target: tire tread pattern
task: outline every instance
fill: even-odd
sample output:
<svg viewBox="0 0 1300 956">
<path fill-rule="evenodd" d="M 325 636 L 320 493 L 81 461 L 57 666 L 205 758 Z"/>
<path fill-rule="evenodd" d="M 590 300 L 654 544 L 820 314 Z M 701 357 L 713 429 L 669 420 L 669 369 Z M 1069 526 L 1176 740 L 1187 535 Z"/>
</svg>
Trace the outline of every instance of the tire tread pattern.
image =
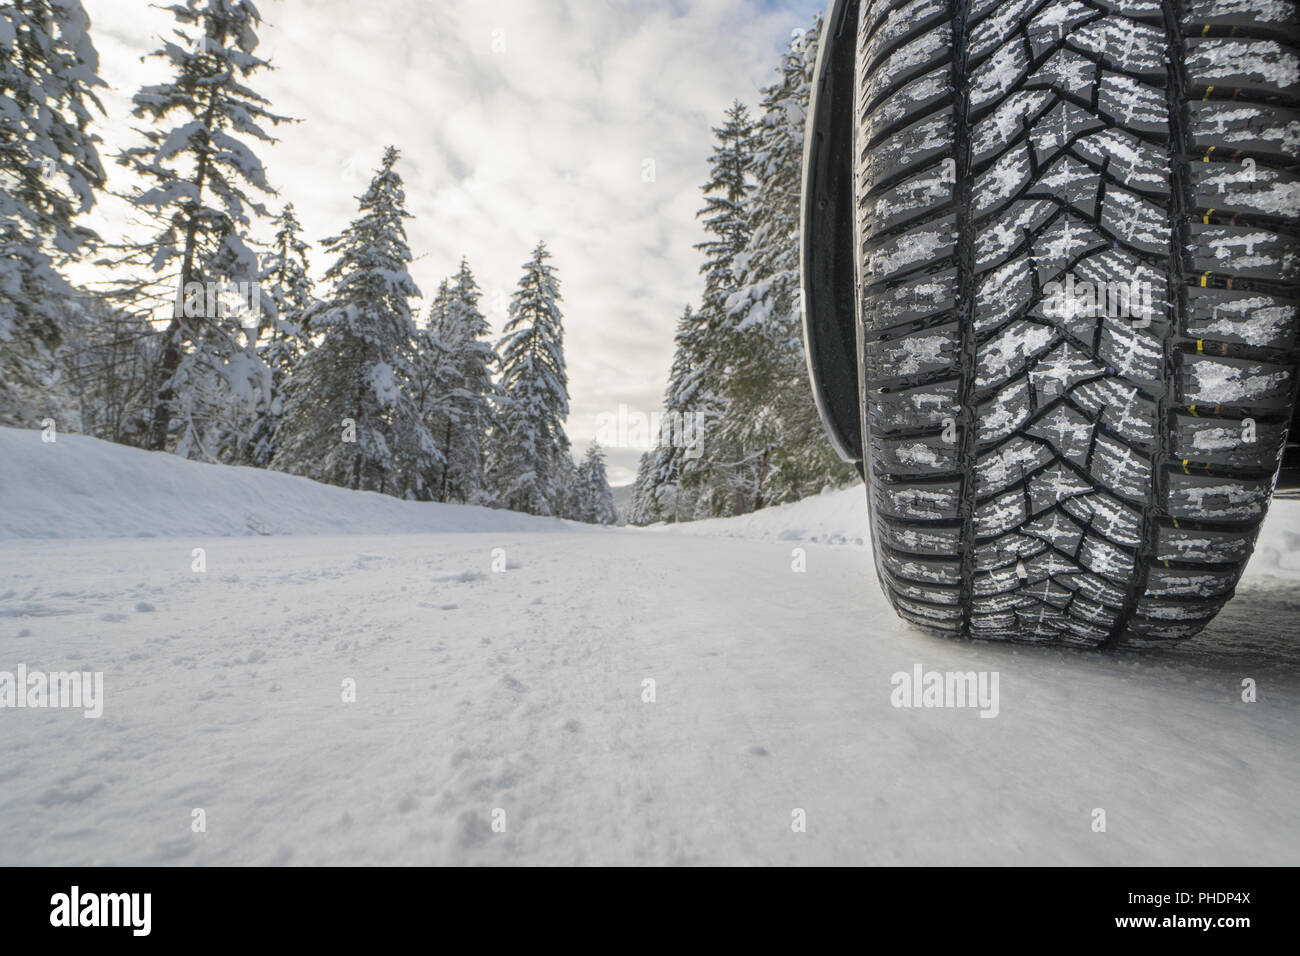
<svg viewBox="0 0 1300 956">
<path fill-rule="evenodd" d="M 1267 508 L 1296 398 L 1300 293 L 1300 50 L 1295 3 L 1279 0 L 871 0 L 861 6 L 856 90 L 855 173 L 864 430 L 873 537 L 881 583 L 900 616 L 922 627 L 979 638 L 1062 644 L 1145 646 L 1190 637 L 1206 625 L 1233 593 Z M 1077 283 L 1143 283 L 1152 307 L 1145 321 L 1049 310 L 1045 289 L 1069 276 Z"/>
</svg>

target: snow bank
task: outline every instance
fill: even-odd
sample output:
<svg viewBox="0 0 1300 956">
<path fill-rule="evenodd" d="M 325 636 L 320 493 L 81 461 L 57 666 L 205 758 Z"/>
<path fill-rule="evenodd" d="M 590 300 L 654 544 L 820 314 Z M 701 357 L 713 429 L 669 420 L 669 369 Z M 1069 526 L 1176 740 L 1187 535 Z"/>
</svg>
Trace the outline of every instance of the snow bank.
<svg viewBox="0 0 1300 956">
<path fill-rule="evenodd" d="M 814 543 L 869 547 L 868 518 L 866 496 L 859 484 L 848 488 L 833 490 L 793 503 L 776 506 L 734 518 L 709 519 L 672 525 L 656 524 L 646 530 L 683 534 L 741 538 L 754 540 L 803 541 Z"/>
<path fill-rule="evenodd" d="M 849 488 L 831 491 L 790 504 L 773 507 L 735 518 L 706 520 L 675 525 L 656 525 L 647 530 L 678 534 L 742 538 L 754 540 L 792 541 L 860 547 L 870 547 L 866 496 L 860 484 Z M 1248 568 L 1249 575 L 1300 579 L 1300 500 L 1288 497 L 1273 500 Z"/>
<path fill-rule="evenodd" d="M 115 444 L 80 435 L 58 435 L 56 442 L 43 443 L 40 432 L 0 427 L 0 539 L 154 537 L 194 535 L 375 534 L 454 532 L 551 531 L 570 527 L 569 523 L 477 507 L 401 501 L 378 493 L 352 491 L 285 474 L 258 469 L 205 464 Z"/>
<path fill-rule="evenodd" d="M 352 491 L 277 472 L 194 462 L 76 435 L 60 435 L 54 443 L 42 442 L 40 432 L 0 427 L 0 540 L 18 538 L 166 537 L 202 534 L 228 536 L 543 531 L 576 527 L 568 522 L 470 506 L 407 502 L 376 493 Z M 790 541 L 869 548 L 866 496 L 858 485 L 734 518 L 655 526 L 634 533 L 660 533 L 767 541 Z M 1300 500 L 1274 500 L 1249 568 L 1250 574 L 1300 579 Z"/>
</svg>

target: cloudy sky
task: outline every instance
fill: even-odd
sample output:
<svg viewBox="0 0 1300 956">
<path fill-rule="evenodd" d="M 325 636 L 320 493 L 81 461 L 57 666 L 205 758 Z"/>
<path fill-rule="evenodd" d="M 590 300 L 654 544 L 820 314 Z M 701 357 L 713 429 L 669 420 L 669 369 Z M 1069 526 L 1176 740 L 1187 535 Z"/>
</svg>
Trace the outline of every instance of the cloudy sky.
<svg viewBox="0 0 1300 956">
<path fill-rule="evenodd" d="M 259 51 L 279 68 L 252 80 L 277 111 L 303 120 L 279 129 L 280 143 L 259 151 L 282 200 L 293 201 L 309 237 L 315 241 L 344 229 L 385 143 L 402 149 L 414 275 L 427 298 L 466 255 L 486 295 L 484 306 L 498 331 L 521 266 L 538 239 L 547 241 L 562 282 L 572 409 L 567 430 L 579 452 L 595 434 L 600 414 L 616 415 L 620 404 L 647 413 L 658 409 L 671 356 L 673 326 L 684 305 L 699 298 L 699 186 L 706 179 L 712 127 L 734 97 L 755 105 L 793 31 L 807 27 L 819 0 L 257 0 L 264 22 Z M 107 84 L 104 160 L 132 142 L 128 99 L 141 84 L 162 78 L 159 60 L 142 61 L 171 17 L 139 0 L 85 0 Z M 631 481 L 639 450 L 609 448 L 611 482 Z M 107 240 L 120 235 L 123 210 L 110 201 L 101 204 L 96 225 Z M 318 251 L 311 265 L 318 274 L 326 264 Z"/>
</svg>

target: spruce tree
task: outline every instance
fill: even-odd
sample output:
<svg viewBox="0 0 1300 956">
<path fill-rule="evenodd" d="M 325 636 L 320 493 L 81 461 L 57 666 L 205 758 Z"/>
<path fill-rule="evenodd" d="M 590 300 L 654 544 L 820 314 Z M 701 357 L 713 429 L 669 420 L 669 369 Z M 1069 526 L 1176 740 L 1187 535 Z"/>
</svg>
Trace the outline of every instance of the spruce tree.
<svg viewBox="0 0 1300 956">
<path fill-rule="evenodd" d="M 677 322 L 674 356 L 665 393 L 664 407 L 666 427 L 655 437 L 657 444 L 649 453 L 641 505 L 637 510 L 642 523 L 664 520 L 670 523 L 691 518 L 695 511 L 695 489 L 700 483 L 700 474 L 706 451 L 705 435 L 693 432 L 697 414 L 709 405 L 701 392 L 702 371 L 708 355 L 703 344 L 694 340 L 701 328 L 700 318 L 688 305 Z M 688 436 L 698 443 L 693 447 L 687 447 L 685 440 Z M 688 422 L 693 426 L 689 430 L 679 427 Z"/>
<path fill-rule="evenodd" d="M 699 312 L 684 314 L 676 330 L 674 359 L 665 396 L 665 411 L 670 423 L 703 413 L 704 449 L 660 445 L 641 458 L 628 521 L 638 524 L 738 513 L 810 494 L 855 479 L 852 470 L 838 460 L 824 436 L 808 386 L 802 328 L 799 266 L 801 178 L 805 126 L 820 33 L 821 19 L 816 17 L 810 30 L 797 36 L 782 60 L 776 82 L 763 91 L 762 115 L 755 125 L 740 104 L 734 104 L 716 133 L 705 206 L 700 212 L 708 238 L 696 247 L 704 253 L 705 292 Z"/>
<path fill-rule="evenodd" d="M 642 526 L 661 520 L 659 512 L 655 485 L 653 478 L 657 455 L 657 450 L 650 450 L 641 455 L 628 509 L 627 523 L 631 525 Z"/>
<path fill-rule="evenodd" d="M 440 455 L 412 393 L 413 353 L 416 334 L 409 300 L 421 295 L 407 269 L 412 258 L 403 221 L 408 218 L 402 179 L 394 168 L 400 153 L 390 145 L 366 192 L 360 198 L 360 213 L 343 233 L 324 242 L 323 249 L 335 259 L 325 274 L 331 291 L 307 313 L 307 322 L 322 341 L 304 354 L 287 381 L 284 412 L 276 437 L 278 448 L 273 467 L 356 489 L 376 490 L 399 496 L 426 497 L 425 476 L 440 462 Z"/>
<path fill-rule="evenodd" d="M 498 504 L 511 510 L 550 516 L 561 509 L 563 492 L 560 460 L 568 457 L 570 444 L 563 427 L 569 410 L 559 286 L 545 243 L 538 242 L 509 305 L 508 318 L 498 350 L 501 357 L 504 398 L 492 439 L 491 476 Z"/>
<path fill-rule="evenodd" d="M 576 483 L 580 490 L 581 516 L 579 520 L 602 525 L 611 525 L 617 522 L 618 514 L 614 504 L 612 490 L 608 481 L 605 455 L 599 444 L 593 441 L 587 448 L 582 462 L 578 465 Z"/>
<path fill-rule="evenodd" d="M 588 520 L 585 516 L 588 510 L 584 487 L 581 483 L 578 467 L 569 453 L 556 458 L 554 469 L 553 484 L 555 489 L 553 513 L 557 516 L 565 519 L 584 522 Z"/>
<path fill-rule="evenodd" d="M 302 238 L 302 230 L 292 203 L 288 203 L 272 222 L 275 231 L 269 252 L 263 257 L 260 278 L 263 298 L 262 323 L 258 333 L 258 353 L 271 371 L 271 398 L 253 426 L 246 459 L 251 464 L 264 468 L 275 455 L 273 436 L 283 410 L 284 387 L 289 374 L 311 344 L 307 315 L 314 300 L 314 285 L 309 273 L 308 249 L 311 245 Z"/>
<path fill-rule="evenodd" d="M 179 415 L 187 420 L 177 451 L 189 455 L 202 440 L 193 427 L 197 404 L 240 401 L 264 408 L 270 400 L 271 378 L 257 351 L 254 330 L 262 324 L 254 309 L 258 295 L 247 295 L 243 314 L 192 292 L 237 283 L 241 293 L 256 286 L 259 276 L 258 260 L 246 240 L 254 218 L 269 214 L 254 194 L 275 195 L 263 167 L 249 143 L 275 142 L 267 128 L 288 120 L 270 111 L 268 100 L 245 85 L 250 76 L 271 66 L 256 54 L 261 17 L 251 0 L 189 0 L 166 7 L 176 20 L 175 41 L 166 38 L 154 54 L 171 68 L 169 80 L 142 88 L 133 98 L 133 116 L 151 124 L 137 131 L 144 143 L 125 150 L 117 160 L 147 185 L 130 196 L 137 208 L 152 216 L 156 230 L 149 241 L 127 245 L 117 264 L 133 267 L 140 276 L 121 290 L 134 305 L 169 303 L 169 321 L 162 338 L 149 446 L 161 450 L 171 443 L 173 422 Z M 224 394 L 195 396 L 205 386 Z"/>
<path fill-rule="evenodd" d="M 105 176 L 90 127 L 92 106 L 103 112 L 94 90 L 105 83 L 99 78 L 97 55 L 89 35 L 89 20 L 79 0 L 12 0 L 0 6 L 0 424 L 34 425 L 49 415 L 61 420 L 69 417 L 68 398 L 61 387 L 58 353 L 66 334 L 62 314 L 73 291 L 58 271 L 60 260 L 84 252 L 96 239 L 95 233 L 75 220 L 92 207 Z"/>
<path fill-rule="evenodd" d="M 499 363 L 497 352 L 489 340 L 490 326 L 479 306 L 482 293 L 466 260 L 462 259 L 459 269 L 448 288 L 445 306 L 437 312 L 437 323 L 430 326 L 447 355 L 448 376 L 445 383 L 447 408 L 441 430 L 434 432 L 444 459 L 435 493 L 438 500 L 467 502 L 480 500 L 484 490 L 485 446 L 495 413 L 494 401 L 500 392 L 492 377 Z"/>
<path fill-rule="evenodd" d="M 439 492 L 444 482 L 446 437 L 452 423 L 451 396 L 457 386 L 457 374 L 450 350 L 440 339 L 438 332 L 445 320 L 452 297 L 449 280 L 443 279 L 431 302 L 427 323 L 414 332 L 409 381 L 409 392 L 425 427 L 439 448 L 440 454 L 428 472 L 422 476 L 420 497 L 440 501 Z"/>
<path fill-rule="evenodd" d="M 726 303 L 727 324 L 717 341 L 726 349 L 725 410 L 718 430 L 723 445 L 745 461 L 743 468 L 733 468 L 753 509 L 815 493 L 827 484 L 851 480 L 852 471 L 838 461 L 824 437 L 808 385 L 802 327 L 799 256 L 804 132 L 820 33 L 820 17 L 806 34 L 796 37 L 783 57 L 777 81 L 764 91 L 761 118 L 756 127 L 753 169 L 756 185 L 748 204 L 751 232 L 744 252 L 736 258 L 736 291 Z"/>
<path fill-rule="evenodd" d="M 692 325 L 680 332 L 685 362 L 689 367 L 683 386 L 692 413 L 704 415 L 704 429 L 710 440 L 708 458 L 684 461 L 682 450 L 677 450 L 677 470 L 682 492 L 693 498 L 692 517 L 736 514 L 746 509 L 745 492 L 736 483 L 745 476 L 743 449 L 722 435 L 719 425 L 725 416 L 726 384 L 737 348 L 727 303 L 738 287 L 738 260 L 749 244 L 751 232 L 749 201 L 753 189 L 752 172 L 755 143 L 755 129 L 746 105 L 737 101 L 728 108 L 722 126 L 714 128 L 715 144 L 710 160 L 710 179 L 702 188 L 706 203 L 696 215 L 703 221 L 707 238 L 695 247 L 706 256 L 700 270 L 706 281 L 701 305 Z M 680 501 L 674 510 L 680 515 Z"/>
<path fill-rule="evenodd" d="M 706 203 L 696 214 L 703 222 L 707 238 L 695 247 L 705 255 L 705 261 L 700 270 L 705 279 L 700 321 L 716 330 L 726 322 L 726 303 L 737 287 L 737 260 L 748 244 L 751 233 L 749 198 L 754 189 L 752 174 L 756 142 L 754 125 L 747 106 L 736 100 L 726 111 L 724 125 L 713 129 L 715 144 L 710 160 L 710 179 L 702 188 Z M 706 343 L 700 342 L 706 353 L 717 351 Z"/>
<path fill-rule="evenodd" d="M 269 251 L 262 259 L 261 288 L 267 308 L 263 310 L 263 323 L 259 336 L 259 345 L 266 362 L 275 372 L 287 372 L 310 346 L 310 328 L 306 318 L 314 300 L 314 283 L 310 276 L 308 253 L 310 245 L 302 236 L 302 227 L 296 215 L 293 204 L 289 202 L 270 223 L 275 230 Z"/>
</svg>

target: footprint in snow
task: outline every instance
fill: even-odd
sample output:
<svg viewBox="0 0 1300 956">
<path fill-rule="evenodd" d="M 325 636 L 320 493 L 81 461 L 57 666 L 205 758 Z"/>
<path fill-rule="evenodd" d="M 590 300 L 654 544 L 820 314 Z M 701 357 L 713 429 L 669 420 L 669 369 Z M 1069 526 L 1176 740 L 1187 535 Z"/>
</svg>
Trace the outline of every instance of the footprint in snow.
<svg viewBox="0 0 1300 956">
<path fill-rule="evenodd" d="M 458 574 L 448 575 L 433 579 L 434 583 L 441 582 L 474 583 L 487 579 L 487 573 L 478 571 L 465 571 Z"/>
</svg>

